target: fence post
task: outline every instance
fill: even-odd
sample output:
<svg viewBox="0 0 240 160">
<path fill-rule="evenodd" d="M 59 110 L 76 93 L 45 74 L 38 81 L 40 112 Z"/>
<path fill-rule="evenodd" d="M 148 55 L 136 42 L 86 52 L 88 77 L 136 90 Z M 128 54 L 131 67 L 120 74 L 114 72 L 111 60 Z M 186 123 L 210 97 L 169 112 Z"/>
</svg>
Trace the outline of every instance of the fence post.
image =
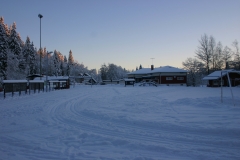
<svg viewBox="0 0 240 160">
<path fill-rule="evenodd" d="M 20 97 L 21 93 L 21 85 L 22 84 L 18 83 L 19 95 Z"/>
<path fill-rule="evenodd" d="M 14 84 L 12 82 L 12 98 L 14 94 Z"/>
<path fill-rule="evenodd" d="M 29 94 L 30 96 L 31 85 L 29 81 L 29 88 L 28 86 L 29 90 Z"/>
<path fill-rule="evenodd" d="M 4 94 L 4 100 L 6 96 L 6 94 L 5 83 L 3 84 Z"/>
<path fill-rule="evenodd" d="M 27 93 L 27 88 L 28 84 L 27 82 L 25 89 L 25 96 Z"/>
</svg>

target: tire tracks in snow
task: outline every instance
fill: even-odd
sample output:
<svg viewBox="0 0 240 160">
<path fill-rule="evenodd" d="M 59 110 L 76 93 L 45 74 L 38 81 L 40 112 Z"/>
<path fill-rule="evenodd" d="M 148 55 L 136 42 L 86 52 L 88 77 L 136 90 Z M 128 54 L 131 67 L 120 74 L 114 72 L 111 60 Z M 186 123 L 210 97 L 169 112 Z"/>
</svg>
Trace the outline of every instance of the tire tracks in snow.
<svg viewBox="0 0 240 160">
<path fill-rule="evenodd" d="M 126 95 L 121 93 L 126 90 L 110 87 L 106 87 L 102 95 L 92 96 L 97 90 L 93 89 L 84 93 L 84 90 L 90 88 L 81 88 L 82 90 L 72 89 L 70 92 L 66 90 L 60 94 L 52 94 L 51 97 L 40 97 L 35 100 L 40 104 L 31 109 L 31 105 L 27 106 L 35 116 L 36 111 L 42 111 L 48 116 L 36 116 L 33 120 L 40 122 L 34 126 L 49 129 L 49 133 L 46 131 L 38 130 L 44 134 L 37 134 L 38 137 L 29 141 L 20 139 L 22 137 L 13 138 L 15 137 L 6 134 L 0 138 L 5 138 L 3 142 L 5 147 L 4 152 L 7 152 L 8 146 L 13 146 L 17 151 L 21 150 L 21 157 L 32 159 L 59 159 L 60 154 L 62 159 L 73 158 L 79 154 L 84 156 L 84 148 L 93 145 L 109 145 L 112 147 L 124 146 L 121 148 L 133 148 L 140 151 L 144 156 L 144 150 L 151 151 L 156 158 L 163 150 L 163 153 L 186 156 L 191 148 L 191 155 L 196 155 L 194 159 L 200 155 L 204 158 L 209 153 L 216 153 L 217 157 L 213 157 L 213 159 L 221 158 L 221 156 L 234 157 L 233 159 L 239 156 L 238 152 L 240 149 L 239 141 L 234 141 L 237 136 L 233 137 L 229 137 L 200 128 L 191 128 L 182 126 L 168 122 L 155 122 L 133 119 L 127 119 L 123 116 L 116 117 L 110 113 L 115 109 L 108 107 L 126 99 L 132 106 L 131 98 L 126 98 Z M 20 117 L 27 114 L 20 108 L 27 104 L 25 102 L 26 97 L 20 99 L 18 107 L 21 112 Z M 159 101 L 164 103 L 158 107 L 164 107 L 169 110 L 173 110 L 172 109 L 169 101 Z M 136 96 L 144 97 L 144 95 L 148 96 L 149 91 L 146 91 L 133 94 Z M 71 94 L 73 97 L 65 99 L 63 94 Z M 132 109 L 128 114 L 127 118 L 131 118 L 131 114 L 136 110 Z M 6 117 L 12 112 L 1 114 Z M 131 96 L 132 89 L 126 94 Z M 53 105 L 46 106 L 50 101 Z M 150 158 L 149 151 L 146 157 Z M 134 89 L 134 93 L 140 88 Z M 150 100 L 156 100 L 155 96 Z M 88 159 L 91 155 L 85 155 Z M 110 99 L 114 102 L 108 103 Z M 109 100 L 108 95 L 112 96 Z M 28 152 L 22 151 L 27 149 Z"/>
<path fill-rule="evenodd" d="M 222 141 L 218 139 L 222 137 L 214 133 L 202 133 L 201 129 L 197 130 L 190 130 L 187 128 L 176 126 L 177 128 L 173 130 L 173 126 L 165 126 L 168 124 L 157 126 L 154 123 L 151 127 L 147 126 L 150 124 L 141 125 L 140 126 L 141 122 L 135 121 L 135 125 L 128 121 L 123 121 L 119 120 L 100 114 L 93 113 L 85 107 L 83 106 L 87 106 L 91 95 L 85 95 L 80 98 L 74 97 L 67 101 L 61 102 L 55 105 L 54 109 L 51 112 L 52 115 L 56 115 L 54 119 L 55 122 L 59 121 L 62 124 L 68 127 L 67 129 L 71 129 L 80 130 L 89 134 L 99 135 L 99 136 L 108 138 L 111 137 L 112 141 L 119 140 L 125 141 L 124 144 L 137 146 L 135 144 L 141 142 L 141 145 L 148 145 L 150 149 L 155 147 L 156 150 L 164 149 L 169 149 L 177 151 L 179 147 L 184 148 L 184 145 L 188 145 L 186 148 L 186 153 L 189 148 L 193 148 L 197 153 L 197 150 L 204 150 L 217 148 L 224 152 L 226 146 L 230 146 L 229 141 Z M 230 143 L 233 143 L 232 150 L 233 153 L 239 150 L 238 144 L 234 144 L 231 138 Z M 214 136 L 214 141 L 209 141 L 209 139 L 205 136 Z M 64 110 L 66 113 L 63 114 Z M 78 109 L 82 107 L 82 109 Z M 216 150 L 213 151 L 217 152 Z"/>
</svg>

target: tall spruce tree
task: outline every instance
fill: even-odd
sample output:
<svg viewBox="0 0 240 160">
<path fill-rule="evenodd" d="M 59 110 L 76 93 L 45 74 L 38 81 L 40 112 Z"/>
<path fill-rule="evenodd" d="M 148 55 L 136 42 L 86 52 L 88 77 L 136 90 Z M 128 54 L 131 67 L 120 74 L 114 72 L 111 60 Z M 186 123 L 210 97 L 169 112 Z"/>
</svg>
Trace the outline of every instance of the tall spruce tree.
<svg viewBox="0 0 240 160">
<path fill-rule="evenodd" d="M 59 53 L 55 50 L 54 52 L 53 59 L 54 68 L 53 69 L 53 75 L 58 76 L 61 74 L 60 63 Z"/>
<path fill-rule="evenodd" d="M 35 67 L 35 60 L 36 60 L 35 56 L 33 43 L 30 42 L 30 37 L 29 39 L 28 35 L 24 46 L 22 51 L 24 59 L 27 72 L 27 74 L 34 74 L 36 73 L 34 69 Z"/>
<path fill-rule="evenodd" d="M 67 62 L 67 58 L 64 54 L 63 68 L 63 76 L 66 76 L 67 74 L 67 67 L 68 63 L 67 65 L 68 60 Z"/>
<path fill-rule="evenodd" d="M 10 29 L 6 23 L 4 26 L 4 28 L 8 37 L 10 36 Z"/>
<path fill-rule="evenodd" d="M 7 78 L 7 56 L 8 40 L 8 36 L 5 29 L 4 18 L 2 17 L 0 17 L 0 79 L 2 79 L 6 80 Z"/>
<path fill-rule="evenodd" d="M 41 59 L 42 63 L 42 72 L 43 74 L 47 74 L 47 50 L 45 46 L 42 51 L 42 61 Z"/>
<path fill-rule="evenodd" d="M 74 62 L 74 57 L 73 59 L 72 51 L 70 50 L 68 59 L 68 63 L 72 65 Z"/>
<path fill-rule="evenodd" d="M 62 52 L 58 52 L 59 59 L 60 71 L 60 75 L 63 76 L 64 76 L 64 66 L 63 68 L 64 64 L 63 66 L 64 60 L 64 56 L 60 53 Z"/>
<path fill-rule="evenodd" d="M 69 76 L 70 76 L 71 69 L 74 63 L 73 54 L 72 56 L 72 51 L 70 50 L 68 58 L 67 72 L 68 77 Z"/>
<path fill-rule="evenodd" d="M 39 73 L 39 57 L 40 59 L 37 48 L 35 47 L 34 46 L 32 41 L 32 46 L 34 49 L 34 63 L 35 61 L 34 65 L 33 74 L 35 74 Z"/>
<path fill-rule="evenodd" d="M 25 78 L 26 74 L 25 72 L 25 68 L 24 59 L 22 53 L 22 44 L 23 46 L 20 35 L 16 32 L 16 23 L 14 22 L 12 26 L 10 28 L 10 32 L 9 43 L 8 41 L 9 45 L 10 52 L 14 54 L 14 60 L 19 62 L 17 62 L 18 64 L 18 68 L 19 68 L 17 72 L 16 71 L 16 75 L 17 73 L 19 78 Z"/>
<path fill-rule="evenodd" d="M 14 22 L 12 26 L 10 28 L 10 35 L 8 43 L 9 43 L 9 48 L 17 57 L 20 56 L 21 56 L 22 48 L 21 49 L 21 44 L 19 40 L 19 39 L 18 35 L 19 36 L 16 31 L 16 23 Z"/>
<path fill-rule="evenodd" d="M 11 49 L 7 49 L 7 71 L 6 73 L 7 79 L 23 79 L 24 75 L 23 74 L 22 75 L 20 70 L 19 67 L 19 61 L 14 53 Z"/>
<path fill-rule="evenodd" d="M 34 48 L 34 45 L 32 41 L 31 46 L 31 50 L 30 48 L 31 51 L 29 57 L 30 55 L 30 74 L 36 74 L 37 72 L 36 67 L 37 69 L 36 64 L 36 60 L 37 52 Z"/>
</svg>

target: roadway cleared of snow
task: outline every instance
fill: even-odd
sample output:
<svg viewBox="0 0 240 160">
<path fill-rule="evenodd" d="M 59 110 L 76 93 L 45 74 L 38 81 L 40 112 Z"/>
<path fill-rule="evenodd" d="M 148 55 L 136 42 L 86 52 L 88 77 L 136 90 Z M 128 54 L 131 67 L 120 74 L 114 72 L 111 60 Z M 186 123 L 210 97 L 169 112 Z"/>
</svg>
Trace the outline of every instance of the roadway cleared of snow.
<svg viewBox="0 0 240 160">
<path fill-rule="evenodd" d="M 140 87 L 117 85 L 93 86 L 76 85 L 76 87 L 71 89 L 25 95 L 12 97 L 8 95 L 5 100 L 1 91 L 0 96 L 0 160 L 33 159 L 39 160 L 54 159 L 131 159 L 139 160 L 146 159 L 215 159 L 240 159 L 240 87 L 233 88 L 233 90 L 236 106 L 233 106 L 231 94 L 229 88 L 224 88 L 223 104 L 220 100 L 220 88 L 194 87 L 185 87 L 181 86 L 170 87 L 164 86 L 154 87 L 150 86 Z"/>
</svg>

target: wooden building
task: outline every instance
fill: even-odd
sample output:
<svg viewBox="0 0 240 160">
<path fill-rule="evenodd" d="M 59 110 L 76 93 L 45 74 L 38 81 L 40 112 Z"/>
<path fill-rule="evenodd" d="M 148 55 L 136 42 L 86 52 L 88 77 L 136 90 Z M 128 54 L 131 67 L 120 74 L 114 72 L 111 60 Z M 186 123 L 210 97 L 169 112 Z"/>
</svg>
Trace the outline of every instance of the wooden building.
<svg viewBox="0 0 240 160">
<path fill-rule="evenodd" d="M 127 85 L 132 85 L 134 88 L 135 79 L 124 79 L 125 84 L 125 88 Z"/>
<path fill-rule="evenodd" d="M 69 89 L 70 87 L 70 78 L 67 76 L 47 76 L 49 77 L 44 76 L 40 78 L 38 77 L 34 78 L 34 80 L 39 80 L 41 79 L 45 81 L 49 89 L 50 87 L 50 90 L 57 89 Z"/>
<path fill-rule="evenodd" d="M 207 81 L 208 83 L 207 87 L 220 87 L 221 85 L 221 78 L 222 80 L 222 86 L 229 86 L 229 80 L 228 82 L 227 72 L 229 75 L 231 86 L 236 86 L 240 85 L 240 71 L 232 70 L 234 69 L 230 69 L 228 70 L 224 70 L 216 71 L 203 78 L 203 80 Z"/>
<path fill-rule="evenodd" d="M 95 78 L 89 74 L 87 73 L 80 73 L 79 75 L 75 76 L 70 76 L 69 78 L 78 83 L 87 84 L 96 84 L 97 82 Z"/>
<path fill-rule="evenodd" d="M 186 85 L 187 81 L 187 70 L 185 70 L 170 66 L 165 66 L 157 68 L 154 68 L 152 64 L 151 68 L 143 68 L 133 72 L 129 73 L 128 74 L 128 78 L 132 79 L 136 79 L 135 80 L 136 83 L 141 82 L 148 82 L 152 81 L 158 84 L 163 84 L 170 85 L 175 84 L 182 85 Z"/>
</svg>

